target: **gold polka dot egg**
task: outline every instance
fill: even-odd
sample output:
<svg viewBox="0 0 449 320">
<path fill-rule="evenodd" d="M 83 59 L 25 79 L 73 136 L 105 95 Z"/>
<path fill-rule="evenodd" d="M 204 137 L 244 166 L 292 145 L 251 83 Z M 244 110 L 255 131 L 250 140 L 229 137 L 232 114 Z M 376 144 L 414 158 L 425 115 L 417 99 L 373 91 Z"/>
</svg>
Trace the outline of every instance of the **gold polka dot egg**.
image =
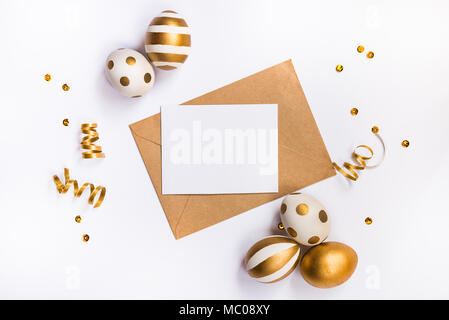
<svg viewBox="0 0 449 320">
<path fill-rule="evenodd" d="M 162 70 L 172 70 L 177 68 L 185 62 L 190 52 L 191 44 L 191 37 L 190 30 L 186 22 L 179 13 L 172 10 L 165 10 L 152 20 L 148 27 L 145 40 L 145 50 L 147 54 L 154 66 Z"/>
<path fill-rule="evenodd" d="M 106 61 L 106 74 L 109 81 L 114 88 L 122 94 L 129 97 L 140 97 L 147 93 L 154 85 L 155 77 L 155 72 L 149 61 L 140 53 L 131 49 L 119 49 L 112 52 L 108 57 Z"/>
<path fill-rule="evenodd" d="M 281 205 L 280 216 L 282 224 L 289 236 L 302 245 L 312 246 L 317 245 L 326 240 L 330 231 L 330 223 L 328 215 L 322 204 L 316 199 L 310 195 L 299 193 L 294 193 L 285 197 Z"/>
</svg>

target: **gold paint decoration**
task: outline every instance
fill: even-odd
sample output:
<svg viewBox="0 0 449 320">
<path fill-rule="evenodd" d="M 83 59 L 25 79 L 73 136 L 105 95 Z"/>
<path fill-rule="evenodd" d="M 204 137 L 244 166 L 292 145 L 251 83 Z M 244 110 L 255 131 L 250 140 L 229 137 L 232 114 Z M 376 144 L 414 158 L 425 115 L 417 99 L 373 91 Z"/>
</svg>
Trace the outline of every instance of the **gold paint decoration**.
<svg viewBox="0 0 449 320">
<path fill-rule="evenodd" d="M 95 128 L 97 128 L 97 123 L 85 123 L 81 125 L 81 132 L 88 136 L 84 136 L 81 142 L 81 148 L 89 151 L 82 152 L 82 157 L 86 159 L 95 158 L 104 158 L 105 154 L 101 152 L 102 150 L 101 146 L 94 145 L 95 141 L 99 140 L 99 136 Z"/>
<path fill-rule="evenodd" d="M 408 148 L 410 144 L 411 143 L 407 140 L 403 140 L 401 144 L 404 148 Z"/>
<path fill-rule="evenodd" d="M 360 145 L 355 148 L 352 154 L 356 164 L 352 164 L 348 162 L 344 162 L 343 166 L 347 171 L 343 170 L 339 165 L 334 162 L 333 163 L 334 168 L 348 179 L 355 181 L 359 178 L 359 174 L 355 170 L 363 170 L 366 168 L 373 168 L 379 166 L 383 162 L 385 155 L 386 150 L 385 149 L 385 145 L 383 140 L 377 132 L 378 132 L 378 128 L 373 126 L 372 131 L 380 141 L 382 146 L 383 151 L 381 160 L 376 165 L 368 166 L 367 161 L 371 159 L 374 155 L 372 148 L 366 145 Z M 359 149 L 364 149 L 370 151 L 370 156 L 361 155 L 356 151 Z M 377 128 L 377 130 L 373 130 L 375 128 Z"/>
<path fill-rule="evenodd" d="M 51 75 L 49 74 L 45 74 L 45 75 L 44 77 L 45 81 L 49 82 L 47 81 L 51 81 Z"/>
<path fill-rule="evenodd" d="M 57 175 L 53 175 L 53 179 L 59 194 L 66 194 L 73 184 L 74 194 L 75 197 L 80 197 L 85 190 L 89 187 L 90 189 L 90 194 L 88 200 L 89 204 L 93 205 L 97 194 L 100 194 L 93 208 L 99 207 L 102 203 L 105 197 L 106 192 L 106 188 L 102 186 L 95 187 L 92 183 L 85 182 L 80 189 L 77 180 L 70 180 L 69 169 L 65 168 L 64 171 L 65 183 L 63 184 Z"/>
<path fill-rule="evenodd" d="M 162 70 L 172 70 L 177 68 L 185 62 L 190 52 L 191 44 L 191 34 L 187 22 L 177 12 L 170 10 L 165 10 L 152 20 L 148 27 L 145 40 L 145 50 L 153 65 Z"/>
<path fill-rule="evenodd" d="M 65 82 L 62 86 L 63 91 L 68 91 L 70 88 Z"/>
<path fill-rule="evenodd" d="M 247 252 L 244 263 L 247 271 L 250 276 L 256 280 L 263 283 L 270 283 L 278 281 L 286 277 L 295 269 L 299 262 L 300 254 L 301 250 L 299 244 L 285 236 L 269 236 L 255 243 Z"/>
<path fill-rule="evenodd" d="M 342 72 L 343 70 L 343 65 L 340 65 L 340 64 L 336 66 L 336 71 L 338 72 Z"/>
<path fill-rule="evenodd" d="M 320 288 L 331 288 L 339 285 L 347 281 L 351 276 L 355 270 L 358 262 L 358 258 L 356 252 L 350 247 L 342 243 L 336 242 L 325 242 L 313 247 L 304 255 L 300 264 L 300 270 L 305 280 L 311 285 Z"/>
<path fill-rule="evenodd" d="M 63 123 L 64 126 L 68 126 L 69 125 L 69 121 L 66 117 L 66 119 L 64 119 L 62 123 Z"/>
</svg>

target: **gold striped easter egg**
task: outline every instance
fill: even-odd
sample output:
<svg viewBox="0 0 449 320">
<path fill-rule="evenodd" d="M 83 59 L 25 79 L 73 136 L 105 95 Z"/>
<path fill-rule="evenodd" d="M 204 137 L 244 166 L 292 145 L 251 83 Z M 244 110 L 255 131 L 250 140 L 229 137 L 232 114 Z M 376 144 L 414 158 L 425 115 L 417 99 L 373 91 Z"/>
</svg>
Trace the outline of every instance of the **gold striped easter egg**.
<svg viewBox="0 0 449 320">
<path fill-rule="evenodd" d="M 152 20 L 148 27 L 145 40 L 145 50 L 149 58 L 155 67 L 164 70 L 172 70 L 177 68 L 183 64 L 187 58 L 191 47 L 191 34 L 187 23 L 177 12 L 170 10 L 165 10 Z"/>
<path fill-rule="evenodd" d="M 247 253 L 245 261 L 246 270 L 251 277 L 260 282 L 266 283 L 270 283 L 278 281 L 289 275 L 295 268 L 298 264 L 300 256 L 300 248 L 297 242 L 285 236 L 270 236 L 259 241 L 252 246 Z"/>
</svg>

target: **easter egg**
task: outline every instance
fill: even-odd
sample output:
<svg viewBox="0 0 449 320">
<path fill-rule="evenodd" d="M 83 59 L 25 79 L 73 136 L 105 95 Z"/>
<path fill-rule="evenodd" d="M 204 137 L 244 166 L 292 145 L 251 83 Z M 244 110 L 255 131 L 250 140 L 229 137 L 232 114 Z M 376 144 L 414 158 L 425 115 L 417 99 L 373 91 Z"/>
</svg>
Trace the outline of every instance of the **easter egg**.
<svg viewBox="0 0 449 320">
<path fill-rule="evenodd" d="M 285 197 L 281 205 L 280 216 L 283 227 L 290 236 L 292 238 L 301 244 L 309 246 L 317 245 L 326 239 L 330 230 L 330 223 L 328 215 L 322 204 L 312 196 L 300 193 L 293 193 Z"/>
<path fill-rule="evenodd" d="M 329 288 L 337 286 L 343 283 L 349 279 L 357 267 L 358 259 L 356 252 L 350 247 L 342 243 L 336 242 L 326 242 L 309 249 L 302 259 L 300 266 L 300 270 L 305 280 L 313 286 L 321 288 Z"/>
<path fill-rule="evenodd" d="M 170 10 L 165 10 L 152 20 L 148 27 L 145 40 L 145 51 L 155 67 L 164 70 L 172 70 L 177 68 L 184 63 L 187 58 L 190 51 L 191 43 L 191 37 L 189 28 L 186 22 L 177 12 Z"/>
<path fill-rule="evenodd" d="M 260 282 L 269 283 L 278 281 L 289 275 L 295 268 L 299 262 L 300 252 L 300 247 L 296 242 L 284 236 L 269 236 L 255 243 L 249 250 L 246 255 L 245 262 L 246 270 L 251 277 Z"/>
<path fill-rule="evenodd" d="M 140 53 L 131 49 L 119 49 L 112 52 L 108 57 L 106 61 L 106 74 L 109 81 L 112 86 L 123 95 L 134 98 L 143 96 L 145 94 L 153 87 L 155 79 L 155 72 L 149 61 Z"/>
</svg>

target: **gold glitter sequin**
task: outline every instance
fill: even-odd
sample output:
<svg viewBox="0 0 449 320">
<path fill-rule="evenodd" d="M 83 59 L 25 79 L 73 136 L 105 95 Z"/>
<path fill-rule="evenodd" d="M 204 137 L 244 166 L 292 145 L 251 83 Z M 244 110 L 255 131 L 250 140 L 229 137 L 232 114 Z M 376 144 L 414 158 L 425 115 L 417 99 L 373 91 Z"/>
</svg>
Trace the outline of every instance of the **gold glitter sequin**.
<svg viewBox="0 0 449 320">
<path fill-rule="evenodd" d="M 80 223 L 82 220 L 81 216 L 79 215 L 78 214 L 75 218 L 75 221 L 78 223 Z"/>
<path fill-rule="evenodd" d="M 336 71 L 339 72 L 343 71 L 343 66 L 341 65 L 337 65 L 336 67 Z"/>
<path fill-rule="evenodd" d="M 354 116 L 358 114 L 358 109 L 354 107 L 355 108 L 352 108 L 350 112 L 352 116 L 353 115 Z"/>
<path fill-rule="evenodd" d="M 401 145 L 405 148 L 409 147 L 410 144 L 408 140 L 403 140 Z"/>
<path fill-rule="evenodd" d="M 68 91 L 70 88 L 65 82 L 62 86 L 62 88 L 64 91 Z"/>
<path fill-rule="evenodd" d="M 46 74 L 44 77 L 45 81 L 50 81 L 51 79 L 51 75 L 50 74 Z"/>
<path fill-rule="evenodd" d="M 82 237 L 83 242 L 85 242 L 89 241 L 90 237 L 88 236 L 90 235 L 84 234 Z"/>
<path fill-rule="evenodd" d="M 372 59 L 374 57 L 374 53 L 371 51 L 369 51 L 366 56 L 368 57 L 366 58 Z"/>
<path fill-rule="evenodd" d="M 278 224 L 278 229 L 281 230 L 285 229 L 284 228 L 283 224 L 281 223 Z"/>
<path fill-rule="evenodd" d="M 361 53 L 364 52 L 364 48 L 365 50 L 364 46 L 360 45 L 357 47 L 357 52 Z"/>
<path fill-rule="evenodd" d="M 368 225 L 371 225 L 373 221 L 374 220 L 370 217 L 368 217 L 365 219 L 365 223 Z"/>
<path fill-rule="evenodd" d="M 64 119 L 62 123 L 63 123 L 64 126 L 68 126 L 69 125 L 69 121 L 66 117 L 66 119 Z"/>
<path fill-rule="evenodd" d="M 373 133 L 377 134 L 379 132 L 379 128 L 377 126 L 373 126 L 371 130 Z"/>
</svg>

